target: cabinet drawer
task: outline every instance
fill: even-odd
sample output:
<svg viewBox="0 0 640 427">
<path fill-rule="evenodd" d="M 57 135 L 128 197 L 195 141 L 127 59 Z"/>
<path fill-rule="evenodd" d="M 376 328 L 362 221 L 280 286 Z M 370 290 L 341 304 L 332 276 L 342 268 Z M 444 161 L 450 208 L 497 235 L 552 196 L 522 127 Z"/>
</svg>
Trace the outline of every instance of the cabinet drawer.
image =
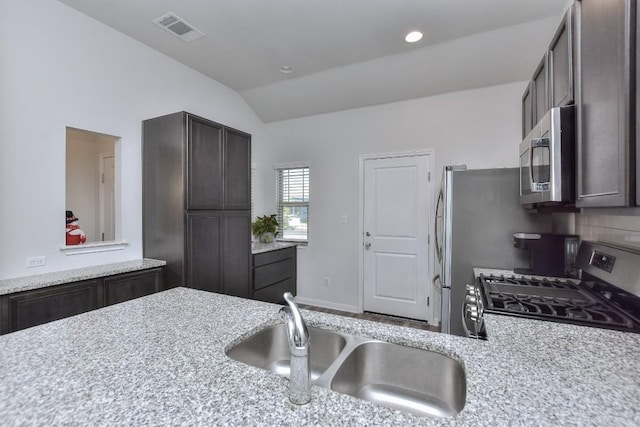
<svg viewBox="0 0 640 427">
<path fill-rule="evenodd" d="M 263 265 L 285 260 L 285 259 L 295 257 L 296 253 L 296 247 L 287 248 L 256 254 L 254 256 L 254 267 L 258 267 Z"/>
<path fill-rule="evenodd" d="M 96 309 L 102 306 L 102 292 L 101 279 L 96 279 L 48 288 L 22 292 L 5 296 L 2 300 L 2 312 L 4 319 L 2 323 L 2 333 L 8 333 L 68 317 Z"/>
<path fill-rule="evenodd" d="M 120 275 L 112 277 L 104 278 L 105 288 L 105 305 L 110 305 L 126 301 L 158 292 L 162 289 L 161 273 L 162 269 L 154 269 L 152 270 Z"/>
<path fill-rule="evenodd" d="M 284 304 L 283 295 L 286 292 L 291 292 L 294 296 L 296 293 L 296 285 L 295 278 L 289 278 L 285 280 L 253 292 L 253 298 L 257 300 L 275 303 L 278 304 Z"/>
<path fill-rule="evenodd" d="M 295 258 L 287 258 L 287 259 L 277 262 L 261 266 L 254 269 L 254 289 L 257 290 L 288 278 L 294 277 L 296 273 L 296 263 Z"/>
</svg>

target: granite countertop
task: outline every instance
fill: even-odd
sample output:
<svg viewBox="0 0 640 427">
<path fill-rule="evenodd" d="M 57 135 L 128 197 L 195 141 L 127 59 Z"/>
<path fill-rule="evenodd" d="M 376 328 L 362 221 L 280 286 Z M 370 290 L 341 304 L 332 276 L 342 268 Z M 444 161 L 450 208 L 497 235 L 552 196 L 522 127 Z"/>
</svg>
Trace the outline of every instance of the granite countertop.
<svg viewBox="0 0 640 427">
<path fill-rule="evenodd" d="M 257 254 L 277 250 L 297 246 L 299 243 L 291 242 L 283 242 L 277 241 L 269 243 L 255 242 L 252 243 L 252 254 Z"/>
<path fill-rule="evenodd" d="M 114 263 L 82 268 L 28 276 L 0 280 L 0 295 L 4 295 L 22 291 L 43 288 L 56 285 L 101 277 L 159 267 L 166 265 L 165 261 L 145 258 L 143 259 Z"/>
<path fill-rule="evenodd" d="M 5 425 L 284 425 L 440 425 L 444 426 L 561 425 L 640 425 L 638 394 L 640 387 L 640 335 L 503 316 L 486 315 L 489 341 L 480 341 L 408 328 L 302 310 L 308 324 L 443 352 L 463 362 L 467 377 L 466 406 L 457 416 L 443 419 L 423 418 L 381 407 L 366 401 L 313 386 L 311 404 L 295 407 L 287 401 L 287 380 L 272 373 L 229 359 L 223 351 L 262 327 L 279 322 L 277 305 L 183 288 L 173 289 L 0 337 L 0 412 Z"/>
</svg>

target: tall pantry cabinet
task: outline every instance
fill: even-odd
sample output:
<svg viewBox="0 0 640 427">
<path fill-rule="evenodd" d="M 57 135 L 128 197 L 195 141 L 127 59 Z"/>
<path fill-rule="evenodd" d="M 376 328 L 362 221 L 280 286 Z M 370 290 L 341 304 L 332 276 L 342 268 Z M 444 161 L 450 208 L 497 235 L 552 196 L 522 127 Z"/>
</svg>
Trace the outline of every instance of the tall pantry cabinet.
<svg viewBox="0 0 640 427">
<path fill-rule="evenodd" d="M 167 287 L 182 286 L 244 297 L 250 297 L 251 248 L 250 215 L 250 171 L 251 135 L 185 112 L 180 112 L 143 121 L 143 256 L 166 260 L 165 283 Z"/>
</svg>

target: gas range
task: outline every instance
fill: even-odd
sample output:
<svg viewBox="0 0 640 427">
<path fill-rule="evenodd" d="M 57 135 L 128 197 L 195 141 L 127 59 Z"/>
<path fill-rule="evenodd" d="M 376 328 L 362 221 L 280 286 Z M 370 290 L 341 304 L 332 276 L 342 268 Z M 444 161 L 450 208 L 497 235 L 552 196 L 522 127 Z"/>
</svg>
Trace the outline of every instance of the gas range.
<svg viewBox="0 0 640 427">
<path fill-rule="evenodd" d="M 556 279 L 525 279 L 514 277 L 481 276 L 479 278 L 486 302 L 483 312 L 511 315 L 587 326 L 591 326 L 640 333 L 640 321 L 627 314 L 600 293 L 593 290 L 582 284 L 576 284 L 568 280 Z"/>
<path fill-rule="evenodd" d="M 482 312 L 499 314 L 631 332 L 640 334 L 640 252 L 633 249 L 585 241 L 581 244 L 575 265 L 583 272 L 580 281 L 563 278 L 553 278 L 518 276 L 480 275 L 475 284 L 482 296 Z"/>
</svg>

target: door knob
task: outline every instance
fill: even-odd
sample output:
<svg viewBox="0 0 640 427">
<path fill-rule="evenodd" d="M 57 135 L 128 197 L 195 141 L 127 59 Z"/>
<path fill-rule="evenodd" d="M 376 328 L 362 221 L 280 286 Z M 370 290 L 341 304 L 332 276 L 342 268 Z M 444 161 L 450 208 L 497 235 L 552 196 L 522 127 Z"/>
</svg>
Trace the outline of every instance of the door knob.
<svg viewBox="0 0 640 427">
<path fill-rule="evenodd" d="M 366 242 L 364 246 L 365 246 L 365 249 L 369 249 L 371 246 L 371 242 Z"/>
<path fill-rule="evenodd" d="M 365 234 L 367 237 L 371 236 L 370 232 L 367 231 Z"/>
</svg>

